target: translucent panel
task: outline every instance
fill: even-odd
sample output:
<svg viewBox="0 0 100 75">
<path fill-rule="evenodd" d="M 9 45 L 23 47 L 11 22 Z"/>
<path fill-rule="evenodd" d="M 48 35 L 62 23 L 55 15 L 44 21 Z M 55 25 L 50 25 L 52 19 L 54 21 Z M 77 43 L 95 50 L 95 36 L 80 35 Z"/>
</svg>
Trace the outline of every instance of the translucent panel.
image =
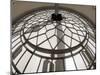
<svg viewBox="0 0 100 75">
<path fill-rule="evenodd" d="M 67 46 L 61 41 L 57 46 L 57 49 L 65 49 L 65 45 L 67 50 L 68 46 Z"/>
<path fill-rule="evenodd" d="M 42 42 L 47 39 L 45 35 L 42 35 L 38 37 L 38 44 Z"/>
<path fill-rule="evenodd" d="M 47 72 L 50 72 L 50 66 L 51 68 L 50 61 L 47 66 Z"/>
<path fill-rule="evenodd" d="M 95 36 L 93 31 L 90 31 L 88 30 L 91 35 L 92 33 L 92 36 Z"/>
<path fill-rule="evenodd" d="M 27 28 L 27 31 L 26 29 L 25 33 L 29 33 L 32 32 L 32 28 Z"/>
<path fill-rule="evenodd" d="M 25 73 L 31 73 L 36 72 L 40 61 L 40 58 L 34 55 L 33 55 L 25 71 Z"/>
<path fill-rule="evenodd" d="M 51 44 L 53 48 L 56 46 L 57 42 L 57 39 L 54 35 L 53 37 L 49 39 Z"/>
<path fill-rule="evenodd" d="M 28 28 L 24 28 L 24 32 L 26 32 Z"/>
<path fill-rule="evenodd" d="M 80 27 L 80 31 L 81 29 L 83 32 L 84 29 Z"/>
<path fill-rule="evenodd" d="M 12 52 L 13 52 L 21 45 L 23 44 L 21 42 L 17 44 L 12 48 Z"/>
<path fill-rule="evenodd" d="M 71 32 L 69 29 L 66 29 L 65 32 L 65 34 L 71 36 L 72 33 Z"/>
<path fill-rule="evenodd" d="M 17 66 L 18 70 L 19 69 L 22 73 L 24 69 L 26 64 L 27 64 L 28 61 L 31 55 L 29 52 L 26 52 L 23 57 L 19 62 Z"/>
<path fill-rule="evenodd" d="M 35 37 L 33 36 L 37 36 L 37 32 L 33 32 L 32 34 L 31 32 L 30 38 Z"/>
<path fill-rule="evenodd" d="M 23 20 L 27 20 L 30 19 L 33 15 L 31 15 L 27 17 Z"/>
<path fill-rule="evenodd" d="M 62 26 L 62 31 L 63 31 L 67 28 L 65 26 Z"/>
<path fill-rule="evenodd" d="M 70 46 L 71 38 L 67 37 L 69 36 L 64 36 L 64 42 L 69 46 Z"/>
<path fill-rule="evenodd" d="M 40 47 L 48 49 L 52 49 L 48 41 L 45 42 L 38 46 Z"/>
<path fill-rule="evenodd" d="M 23 43 L 27 42 L 26 41 L 23 36 L 21 38 Z"/>
<path fill-rule="evenodd" d="M 80 53 L 84 61 L 86 66 L 88 67 L 90 62 L 89 61 L 87 56 L 85 52 L 85 50 L 84 48 L 82 52 L 80 52 Z"/>
<path fill-rule="evenodd" d="M 68 19 L 66 19 L 65 22 L 67 24 L 69 24 Z"/>
<path fill-rule="evenodd" d="M 32 44 L 36 45 L 37 37 L 29 40 Z"/>
<path fill-rule="evenodd" d="M 90 55 L 91 53 L 94 57 L 95 55 L 95 54 L 93 50 L 88 46 L 86 46 L 86 50 L 87 48 L 90 52 Z"/>
<path fill-rule="evenodd" d="M 86 32 L 83 31 L 83 35 L 86 35 Z"/>
<path fill-rule="evenodd" d="M 78 24 L 74 24 L 74 26 L 79 27 L 79 25 Z"/>
<path fill-rule="evenodd" d="M 16 41 L 12 43 L 12 47 L 13 47 L 18 43 L 20 42 L 20 38 L 16 40 Z"/>
<path fill-rule="evenodd" d="M 42 72 L 43 70 L 44 61 L 47 60 L 42 58 L 39 68 L 38 72 Z"/>
<path fill-rule="evenodd" d="M 76 23 L 73 21 L 72 21 L 68 21 L 72 24 Z"/>
<path fill-rule="evenodd" d="M 16 36 L 16 37 L 12 39 L 12 42 L 20 37 L 20 35 Z"/>
<path fill-rule="evenodd" d="M 25 24 L 25 27 L 29 27 L 28 28 L 34 26 L 31 24 Z M 32 28 L 28 29 L 30 30 Z"/>
<path fill-rule="evenodd" d="M 45 33 L 46 31 L 45 27 L 43 27 L 43 28 L 39 30 L 39 34 Z"/>
<path fill-rule="evenodd" d="M 86 67 L 80 55 L 81 54 L 78 54 L 74 56 L 75 61 L 78 69 L 86 69 Z"/>
<path fill-rule="evenodd" d="M 80 52 L 80 54 L 84 62 L 84 63 L 86 66 L 87 68 L 89 66 L 88 62 L 85 56 L 85 52 L 83 51 L 84 52 Z"/>
<path fill-rule="evenodd" d="M 64 25 L 62 29 L 62 25 L 58 25 L 60 26 L 57 26 L 57 31 L 58 29 L 61 30 L 63 33 L 64 31 L 63 32 Z"/>
<path fill-rule="evenodd" d="M 26 49 L 23 47 L 22 46 L 22 50 L 18 56 L 13 60 L 15 64 L 16 64 L 25 51 Z"/>
<path fill-rule="evenodd" d="M 28 20 L 28 22 L 29 24 L 33 22 L 32 20 Z"/>
<path fill-rule="evenodd" d="M 73 25 L 76 30 L 80 30 L 77 26 Z"/>
<path fill-rule="evenodd" d="M 44 21 L 44 19 L 39 19 L 41 20 L 37 20 L 40 21 Z"/>
<path fill-rule="evenodd" d="M 94 53 L 95 53 L 95 47 L 92 46 L 94 45 L 91 45 L 88 41 L 88 46 L 91 48 Z"/>
<path fill-rule="evenodd" d="M 67 25 L 63 22 L 61 22 L 62 25 Z M 59 26 L 61 26 L 60 24 Z"/>
<path fill-rule="evenodd" d="M 73 27 L 72 24 L 66 24 L 66 26 L 71 27 Z"/>
<path fill-rule="evenodd" d="M 68 70 L 76 70 L 74 63 L 72 58 L 71 57 L 66 59 L 65 60 L 65 69 Z"/>
<path fill-rule="evenodd" d="M 13 38 L 14 38 L 20 34 L 20 32 L 17 32 L 13 33 L 12 39 Z"/>
<path fill-rule="evenodd" d="M 48 38 L 54 35 L 55 31 L 54 29 L 52 30 L 46 32 L 46 33 L 48 37 Z"/>
<path fill-rule="evenodd" d="M 34 20 L 37 20 L 35 18 L 31 19 L 35 22 L 31 23 L 34 24 L 34 25 L 38 23 Z"/>
<path fill-rule="evenodd" d="M 95 42 L 94 42 L 90 39 L 89 38 L 90 43 L 95 47 Z"/>
<path fill-rule="evenodd" d="M 54 28 L 54 25 L 52 24 L 50 25 L 48 25 L 46 26 L 47 30 Z"/>
<path fill-rule="evenodd" d="M 79 36 L 81 41 L 83 41 L 85 37 L 81 36 Z"/>
<path fill-rule="evenodd" d="M 14 32 L 20 31 L 21 29 L 21 27 L 17 27 Z"/>
<path fill-rule="evenodd" d="M 57 24 L 58 23 L 54 22 L 53 25 L 56 26 Z"/>
<path fill-rule="evenodd" d="M 30 34 L 31 33 L 27 33 L 26 35 L 25 33 L 26 38 L 28 38 Z"/>
<path fill-rule="evenodd" d="M 57 30 L 57 32 L 56 36 L 60 38 L 61 39 L 62 38 L 64 34 L 59 27 L 60 30 Z"/>
<path fill-rule="evenodd" d="M 78 34 L 82 35 L 84 34 L 80 31 L 78 31 Z"/>
<path fill-rule="evenodd" d="M 74 29 L 70 28 L 70 29 L 73 33 L 77 33 L 78 32 Z"/>
<path fill-rule="evenodd" d="M 73 34 L 73 38 L 79 41 L 80 41 L 79 36 L 77 34 Z"/>
<path fill-rule="evenodd" d="M 24 22 L 21 22 L 17 25 L 20 27 L 22 27 L 24 24 Z"/>
<path fill-rule="evenodd" d="M 79 44 L 79 42 L 73 39 L 72 38 L 72 43 L 71 47 L 75 46 Z"/>
</svg>

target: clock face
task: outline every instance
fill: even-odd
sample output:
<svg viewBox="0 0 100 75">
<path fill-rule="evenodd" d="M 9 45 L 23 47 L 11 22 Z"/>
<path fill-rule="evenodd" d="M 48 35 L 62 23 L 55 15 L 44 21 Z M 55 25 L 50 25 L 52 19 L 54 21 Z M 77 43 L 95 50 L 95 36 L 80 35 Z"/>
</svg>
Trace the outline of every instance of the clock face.
<svg viewBox="0 0 100 75">
<path fill-rule="evenodd" d="M 61 14 L 62 18 L 60 21 L 55 21 L 57 20 L 55 17 L 55 20 L 52 20 L 52 16 L 51 15 L 56 12 L 55 11 L 54 7 L 48 7 L 44 8 L 40 8 L 35 11 L 33 11 L 20 19 L 13 25 L 12 26 L 12 60 L 13 65 L 12 65 L 14 73 L 29 73 L 42 72 L 43 66 L 44 61 L 47 61 L 53 63 L 54 67 L 56 66 L 55 62 L 59 60 L 64 60 L 65 62 L 65 70 L 73 70 L 88 69 L 93 61 L 95 57 L 95 31 L 90 25 L 91 23 L 82 16 L 69 9 L 65 9 L 62 7 L 59 8 L 59 14 Z M 72 67 L 68 66 L 70 65 L 71 62 Z M 45 71 L 47 72 L 51 71 L 49 70 Z M 35 66 L 33 69 L 32 66 Z M 51 65 L 47 66 L 50 67 L 50 66 Z"/>
</svg>

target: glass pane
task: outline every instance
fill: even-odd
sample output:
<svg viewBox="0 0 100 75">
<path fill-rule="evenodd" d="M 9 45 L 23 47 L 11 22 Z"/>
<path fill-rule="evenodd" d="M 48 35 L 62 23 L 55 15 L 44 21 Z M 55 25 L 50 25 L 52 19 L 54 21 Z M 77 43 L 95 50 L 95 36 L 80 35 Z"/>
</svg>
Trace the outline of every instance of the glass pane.
<svg viewBox="0 0 100 75">
<path fill-rule="evenodd" d="M 33 55 L 25 71 L 25 73 L 31 73 L 36 72 L 40 61 L 40 58 L 34 55 Z"/>
<path fill-rule="evenodd" d="M 86 69 L 86 67 L 80 55 L 81 54 L 78 54 L 74 56 L 75 61 L 77 66 L 77 69 Z"/>
<path fill-rule="evenodd" d="M 24 69 L 26 64 L 27 64 L 28 61 L 31 55 L 29 52 L 26 52 L 22 58 L 19 62 L 17 66 L 18 70 L 19 69 L 22 73 Z"/>
<path fill-rule="evenodd" d="M 70 57 L 71 58 L 66 58 L 65 61 L 65 69 L 68 70 L 76 70 L 75 65 L 72 58 Z"/>
</svg>

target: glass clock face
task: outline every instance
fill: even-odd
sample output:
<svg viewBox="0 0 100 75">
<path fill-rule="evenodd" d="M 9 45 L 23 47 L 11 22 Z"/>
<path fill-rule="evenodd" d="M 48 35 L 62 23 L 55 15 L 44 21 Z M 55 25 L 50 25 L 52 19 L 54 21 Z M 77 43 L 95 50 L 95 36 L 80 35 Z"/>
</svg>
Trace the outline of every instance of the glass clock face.
<svg viewBox="0 0 100 75">
<path fill-rule="evenodd" d="M 95 30 L 91 27 L 91 23 L 80 15 L 68 9 L 60 8 L 58 9 L 60 14 L 62 15 L 62 20 L 60 21 L 55 21 L 51 19 L 53 13 L 55 13 L 55 9 L 52 7 L 47 7 L 45 8 L 40 8 L 35 11 L 33 11 L 20 19 L 13 25 L 12 26 L 12 67 L 13 73 L 29 73 L 44 72 L 57 71 L 61 71 L 56 69 L 56 66 L 58 66 L 56 62 L 64 62 L 63 65 L 66 66 L 62 69 L 65 70 L 73 70 L 90 69 L 88 68 L 92 69 L 93 66 L 91 66 L 94 61 L 95 57 Z M 46 61 L 48 63 L 46 68 L 48 69 L 44 70 L 43 71 L 43 68 Z M 54 66 L 53 67 L 53 69 L 50 68 L 50 65 Z"/>
</svg>

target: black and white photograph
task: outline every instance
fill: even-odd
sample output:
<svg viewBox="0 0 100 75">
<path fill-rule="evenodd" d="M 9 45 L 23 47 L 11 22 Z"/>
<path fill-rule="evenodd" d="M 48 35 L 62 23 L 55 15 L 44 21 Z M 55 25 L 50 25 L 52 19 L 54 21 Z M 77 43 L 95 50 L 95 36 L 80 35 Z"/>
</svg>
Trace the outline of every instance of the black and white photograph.
<svg viewBox="0 0 100 75">
<path fill-rule="evenodd" d="M 11 51 L 11 73 L 12 75 L 27 74 L 41 73 L 56 72 L 63 72 L 89 70 L 95 70 L 96 68 L 96 6 L 94 5 L 71 4 L 63 3 L 54 3 L 44 2 L 26 1 L 22 1 L 12 0 L 11 3 Z"/>
</svg>

